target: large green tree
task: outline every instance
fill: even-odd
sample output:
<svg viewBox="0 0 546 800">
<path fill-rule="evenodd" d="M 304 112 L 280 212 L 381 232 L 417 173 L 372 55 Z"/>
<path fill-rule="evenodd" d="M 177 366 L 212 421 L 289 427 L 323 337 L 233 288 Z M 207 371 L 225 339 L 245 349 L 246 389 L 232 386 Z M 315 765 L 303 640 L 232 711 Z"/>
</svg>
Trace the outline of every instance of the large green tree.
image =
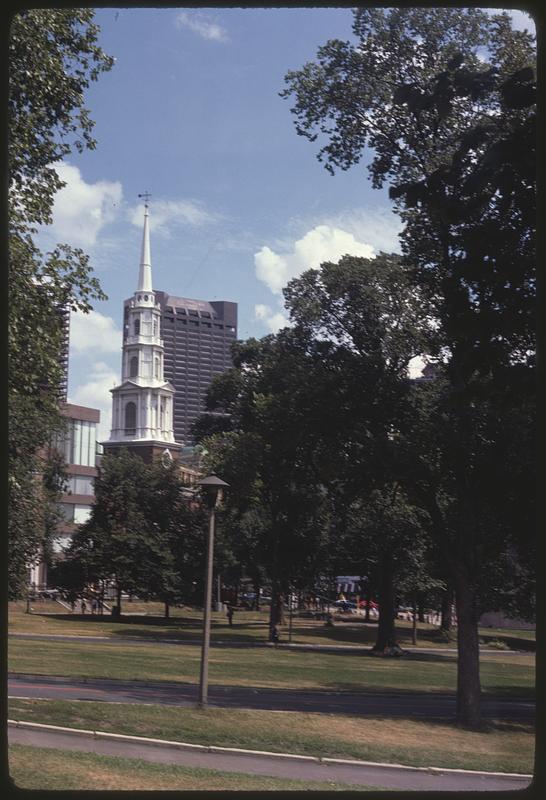
<svg viewBox="0 0 546 800">
<path fill-rule="evenodd" d="M 102 458 L 99 476 L 95 482 L 95 501 L 90 519 L 75 532 L 64 559 L 52 573 L 52 583 L 62 589 L 83 591 L 92 584 L 113 586 L 120 611 L 122 593 L 128 593 L 164 602 L 167 617 L 170 605 L 187 599 L 193 595 L 194 582 L 201 581 L 205 558 L 205 513 L 200 507 L 191 508 L 176 464 L 165 465 L 159 460 L 147 465 L 139 456 L 124 450 L 115 454 L 107 454 Z"/>
<path fill-rule="evenodd" d="M 282 620 L 283 599 L 292 585 L 311 586 L 323 567 L 329 532 L 326 494 L 322 478 L 322 465 L 327 457 L 328 415 L 335 408 L 331 391 L 322 399 L 319 387 L 335 381 L 335 373 L 324 370 L 324 361 L 297 335 L 287 329 L 277 335 L 237 344 L 234 349 L 234 368 L 213 383 L 207 400 L 208 409 L 229 414 L 228 432 L 215 434 L 205 441 L 209 454 L 209 463 L 230 485 L 226 507 L 233 517 L 230 525 L 236 537 L 239 523 L 248 538 L 246 555 L 237 546 L 248 572 L 267 576 L 272 591 L 271 628 Z M 317 433 L 323 432 L 320 448 Z"/>
<path fill-rule="evenodd" d="M 84 92 L 101 71 L 110 69 L 112 61 L 97 44 L 99 29 L 94 23 L 92 9 L 29 9 L 16 14 L 11 21 L 9 46 L 8 151 L 9 187 L 9 290 L 8 323 L 9 364 L 8 376 L 9 434 L 9 538 L 8 572 L 10 597 L 20 595 L 26 579 L 26 566 L 37 554 L 47 533 L 42 511 L 44 492 L 40 485 L 44 449 L 63 426 L 59 411 L 60 358 L 63 334 L 61 312 L 72 309 L 88 311 L 92 300 L 104 298 L 97 280 L 92 277 L 88 258 L 82 251 L 60 244 L 44 257 L 33 241 L 37 226 L 51 223 L 54 195 L 63 185 L 54 167 L 73 149 L 94 148 L 95 142 L 91 135 L 93 124 L 84 105 Z"/>
<path fill-rule="evenodd" d="M 332 442 L 329 473 L 323 470 L 323 478 L 333 497 L 342 495 L 337 507 L 344 503 L 360 518 L 358 526 L 346 520 L 361 561 L 365 552 L 374 565 L 380 612 L 376 649 L 381 652 L 396 645 L 394 621 L 396 584 L 403 561 L 403 555 L 421 535 L 421 526 L 415 522 L 419 514 L 407 502 L 400 484 L 406 460 L 399 457 L 399 435 L 407 416 L 410 391 L 407 369 L 412 358 L 422 351 L 428 326 L 426 310 L 419 292 L 411 285 L 411 271 L 404 267 L 399 256 L 381 253 L 375 260 L 345 256 L 337 264 L 325 263 L 290 282 L 284 291 L 286 303 L 297 334 L 305 340 L 323 342 L 325 363 L 335 370 L 336 382 L 330 388 L 330 404 L 337 404 L 328 422 Z M 321 434 L 317 429 L 314 440 L 319 442 Z"/>
<path fill-rule="evenodd" d="M 429 474 L 428 490 L 421 493 L 452 574 L 456 595 L 459 638 L 457 714 L 461 723 L 480 724 L 479 654 L 478 650 L 479 586 L 483 555 L 497 542 L 497 553 L 505 547 L 506 527 L 502 518 L 515 522 L 519 510 L 523 519 L 510 532 L 516 551 L 530 541 L 533 496 L 525 487 L 533 484 L 533 457 L 527 445 L 532 439 L 534 342 L 534 149 L 534 43 L 531 34 L 512 30 L 509 14 L 491 15 L 476 9 L 414 9 L 357 9 L 354 14 L 355 43 L 331 41 L 319 50 L 317 61 L 287 75 L 286 96 L 294 96 L 298 132 L 312 140 L 323 134 L 328 140 L 318 154 L 331 172 L 356 165 L 370 148 L 369 170 L 374 188 L 390 182 L 392 199 L 406 226 L 401 238 L 406 261 L 414 266 L 415 281 L 428 296 L 432 322 L 427 350 L 440 358 L 444 390 L 434 415 L 445 420 L 440 446 L 442 473 Z M 523 498 L 508 492 L 509 503 L 495 509 L 491 470 L 509 484 L 507 471 L 499 468 L 506 453 L 517 454 L 517 485 L 524 489 Z"/>
</svg>

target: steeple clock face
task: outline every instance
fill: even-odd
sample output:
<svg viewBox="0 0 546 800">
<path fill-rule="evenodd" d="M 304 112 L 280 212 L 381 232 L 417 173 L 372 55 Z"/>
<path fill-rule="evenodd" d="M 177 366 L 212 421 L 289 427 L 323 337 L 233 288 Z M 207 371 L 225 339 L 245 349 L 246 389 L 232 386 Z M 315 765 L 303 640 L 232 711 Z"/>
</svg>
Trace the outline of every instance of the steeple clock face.
<svg viewBox="0 0 546 800">
<path fill-rule="evenodd" d="M 165 449 L 161 457 L 162 464 L 165 468 L 169 467 L 173 460 L 173 459 L 172 455 L 168 449 Z"/>
</svg>

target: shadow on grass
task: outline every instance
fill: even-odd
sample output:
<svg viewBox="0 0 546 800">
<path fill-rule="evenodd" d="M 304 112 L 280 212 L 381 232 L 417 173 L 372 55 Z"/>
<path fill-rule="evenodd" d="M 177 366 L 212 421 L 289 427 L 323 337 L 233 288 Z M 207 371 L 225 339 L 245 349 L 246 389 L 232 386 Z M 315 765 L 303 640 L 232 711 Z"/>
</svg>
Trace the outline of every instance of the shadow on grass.
<svg viewBox="0 0 546 800">
<path fill-rule="evenodd" d="M 532 652 L 536 652 L 536 640 L 503 635 L 498 633 L 492 634 L 488 634 L 480 633 L 480 639 L 485 644 L 492 642 L 502 642 L 510 649 Z"/>
</svg>

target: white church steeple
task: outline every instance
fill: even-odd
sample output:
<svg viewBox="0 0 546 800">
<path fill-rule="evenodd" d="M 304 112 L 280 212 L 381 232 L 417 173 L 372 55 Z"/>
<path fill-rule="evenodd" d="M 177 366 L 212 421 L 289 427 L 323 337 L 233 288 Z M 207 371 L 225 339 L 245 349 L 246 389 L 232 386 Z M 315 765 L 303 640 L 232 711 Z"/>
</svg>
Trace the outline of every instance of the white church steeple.
<svg viewBox="0 0 546 800">
<path fill-rule="evenodd" d="M 164 350 L 160 329 L 161 323 L 161 311 L 153 290 L 151 266 L 148 203 L 149 193 L 144 193 L 144 224 L 139 273 L 138 286 L 128 306 L 123 335 L 122 370 L 122 383 L 111 390 L 113 402 L 111 435 L 107 444 L 162 445 L 175 445 L 173 427 L 173 386 L 165 381 L 163 372 Z"/>
</svg>

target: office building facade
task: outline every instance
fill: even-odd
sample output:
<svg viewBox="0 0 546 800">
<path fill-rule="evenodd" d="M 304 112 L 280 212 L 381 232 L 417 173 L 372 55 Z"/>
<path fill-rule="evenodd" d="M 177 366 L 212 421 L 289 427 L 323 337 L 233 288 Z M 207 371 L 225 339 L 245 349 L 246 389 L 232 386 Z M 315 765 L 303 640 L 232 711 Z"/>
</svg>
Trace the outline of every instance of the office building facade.
<svg viewBox="0 0 546 800">
<path fill-rule="evenodd" d="M 67 403 L 68 379 L 69 349 L 70 321 L 70 309 L 66 306 L 56 308 L 61 322 L 62 330 L 61 337 L 62 335 L 61 347 L 59 355 L 59 360 L 62 370 L 61 380 L 59 388 L 59 399 L 61 403 Z"/>
<path fill-rule="evenodd" d="M 89 519 L 94 501 L 94 481 L 98 474 L 98 452 L 97 431 L 100 420 L 100 410 L 67 403 L 60 407 L 61 415 L 66 419 L 66 429 L 56 437 L 51 447 L 59 451 L 64 460 L 64 468 L 67 478 L 67 484 L 58 504 L 60 519 L 56 529 L 56 534 L 51 543 L 54 558 L 61 558 L 78 526 Z M 47 589 L 47 566 L 41 553 L 29 567 L 29 581 L 31 590 L 40 592 Z"/>
<path fill-rule="evenodd" d="M 174 388 L 173 424 L 175 440 L 186 445 L 194 444 L 190 427 L 203 411 L 206 392 L 215 376 L 232 367 L 230 349 L 237 336 L 237 303 L 224 301 L 205 301 L 175 296 L 156 290 L 155 295 L 161 310 L 161 332 L 164 345 L 164 368 L 165 378 Z M 128 324 L 129 301 L 125 301 L 125 328 Z"/>
</svg>

